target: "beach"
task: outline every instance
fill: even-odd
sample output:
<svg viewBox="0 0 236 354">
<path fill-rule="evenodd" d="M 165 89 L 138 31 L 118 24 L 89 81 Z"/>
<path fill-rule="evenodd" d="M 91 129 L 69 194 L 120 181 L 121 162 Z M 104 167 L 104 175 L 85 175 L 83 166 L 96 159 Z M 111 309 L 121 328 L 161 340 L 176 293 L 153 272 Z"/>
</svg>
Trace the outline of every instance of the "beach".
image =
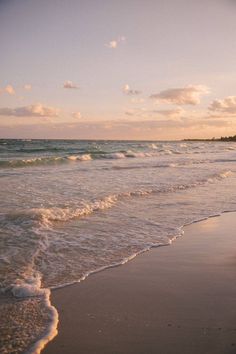
<svg viewBox="0 0 236 354">
<path fill-rule="evenodd" d="M 80 283 L 52 291 L 51 303 L 57 308 L 59 314 L 59 335 L 44 349 L 43 354 L 78 353 L 104 354 L 112 353 L 123 354 L 132 353 L 195 354 L 208 353 L 236 353 L 236 284 L 235 280 L 236 258 L 236 213 L 225 213 L 219 217 L 215 217 L 184 227 L 184 235 L 168 246 L 154 248 L 140 255 L 125 265 L 105 270 L 90 276 Z"/>
<path fill-rule="evenodd" d="M 236 0 L 189 1 L 183 0 L 118 1 L 114 0 L 89 1 L 79 0 L 8 1 L 0 0 L 1 75 L 0 88 L 0 354 L 225 354 L 236 353 L 236 234 L 236 75 L 235 68 Z"/>
<path fill-rule="evenodd" d="M 76 340 L 68 340 L 68 332 L 62 342 L 75 344 L 74 352 L 93 353 L 95 349 L 104 352 L 120 350 L 124 353 L 141 350 L 151 352 L 151 347 L 162 340 L 177 326 L 186 327 L 173 312 L 194 307 L 202 298 L 201 289 L 210 276 L 199 257 L 218 254 L 223 246 L 232 248 L 228 239 L 231 235 L 228 231 L 223 235 L 216 227 L 219 243 L 209 236 L 209 242 L 205 242 L 198 236 L 195 243 L 195 229 L 202 223 L 185 227 L 186 235 L 182 238 L 183 227 L 212 216 L 236 210 L 236 145 L 231 142 L 184 142 L 48 140 L 0 140 L 0 171 L 2 184 L 0 214 L 0 312 L 1 316 L 0 335 L 0 352 L 8 354 L 14 349 L 14 354 L 19 354 L 34 350 L 39 352 L 44 345 L 56 335 L 59 313 L 59 335 L 46 350 L 63 338 L 64 313 L 68 320 L 64 324 L 73 329 Z M 181 292 L 184 282 L 190 283 L 192 272 L 199 283 L 190 285 L 194 290 L 185 289 Z M 195 255 L 197 267 L 186 257 L 197 251 L 196 244 L 202 252 Z M 78 347 L 78 338 L 87 339 L 90 344 L 80 341 L 82 348 Z M 175 297 L 183 299 L 183 303 L 176 304 Z M 187 342 L 178 334 L 180 342 Z M 200 328 L 207 328 L 207 324 L 201 324 Z M 174 298 L 168 299 L 171 291 Z M 228 237 L 224 246 L 224 235 Z M 70 347 L 66 352 L 74 353 Z M 199 305 L 198 313 L 204 308 Z M 98 344 L 102 337 L 101 349 Z M 196 276 L 195 269 L 200 269 Z"/>
</svg>

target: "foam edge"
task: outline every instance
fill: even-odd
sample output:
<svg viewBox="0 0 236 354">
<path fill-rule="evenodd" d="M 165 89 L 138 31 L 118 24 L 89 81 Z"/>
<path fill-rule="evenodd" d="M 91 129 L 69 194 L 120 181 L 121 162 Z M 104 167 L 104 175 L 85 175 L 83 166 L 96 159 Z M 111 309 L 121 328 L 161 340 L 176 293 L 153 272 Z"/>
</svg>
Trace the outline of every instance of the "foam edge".
<svg viewBox="0 0 236 354">
<path fill-rule="evenodd" d="M 45 304 L 50 312 L 51 322 L 45 331 L 42 337 L 36 341 L 33 345 L 27 352 L 27 354 L 40 354 L 47 344 L 57 336 L 58 332 L 59 315 L 57 309 L 52 305 L 50 300 L 51 292 L 49 289 L 48 290 L 45 294 Z"/>
</svg>

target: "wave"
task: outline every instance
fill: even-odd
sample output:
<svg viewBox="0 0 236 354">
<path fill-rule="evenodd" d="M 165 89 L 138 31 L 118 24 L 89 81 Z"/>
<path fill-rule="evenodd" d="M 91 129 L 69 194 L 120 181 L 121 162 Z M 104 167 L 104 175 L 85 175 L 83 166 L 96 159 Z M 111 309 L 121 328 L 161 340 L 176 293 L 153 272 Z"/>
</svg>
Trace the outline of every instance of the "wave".
<svg viewBox="0 0 236 354">
<path fill-rule="evenodd" d="M 150 153 L 146 152 L 135 152 L 131 150 L 128 150 L 125 154 L 126 157 L 137 158 L 141 158 L 154 156 Z"/>
<path fill-rule="evenodd" d="M 172 155 L 173 153 L 171 150 L 167 149 L 162 149 L 159 151 L 163 154 L 168 155 Z"/>
<path fill-rule="evenodd" d="M 233 175 L 233 172 L 230 170 L 223 172 L 219 174 L 219 177 L 222 178 L 226 178 Z"/>
<path fill-rule="evenodd" d="M 116 165 L 102 168 L 106 170 L 112 169 L 115 170 L 130 170 L 141 169 L 146 168 L 144 169 L 162 168 L 172 168 L 181 166 L 180 164 L 176 163 L 160 163 L 158 164 L 153 164 L 146 166 L 148 165 L 139 164 L 141 165 L 138 165 L 122 166 Z"/>
<path fill-rule="evenodd" d="M 143 158 L 157 156 L 159 155 L 148 152 L 138 152 L 130 150 L 123 152 L 108 153 L 100 156 L 100 158 L 104 157 L 105 158 L 112 159 L 116 159 L 133 158 Z"/>
<path fill-rule="evenodd" d="M 0 163 L 0 167 L 4 168 L 15 167 L 13 168 L 22 167 L 32 166 L 49 165 L 53 165 L 63 163 L 65 163 L 69 161 L 88 161 L 92 159 L 92 158 L 89 154 L 86 154 L 82 155 L 74 155 L 63 157 L 58 156 L 50 157 L 37 157 L 29 159 L 25 159 L 5 160 L 1 160 Z"/>
<path fill-rule="evenodd" d="M 104 153 L 104 152 L 85 154 L 74 155 L 64 156 L 40 157 L 36 157 L 29 159 L 24 159 L 4 160 L 0 160 L 0 168 L 14 168 L 34 166 L 49 165 L 53 165 L 72 162 L 78 162 L 95 160 L 100 159 L 109 159 L 113 160 L 114 159 L 139 158 L 145 158 L 157 156 L 159 155 L 147 152 L 137 152 L 129 150 L 125 152 Z"/>
<path fill-rule="evenodd" d="M 147 196 L 153 194 L 176 192 L 181 190 L 185 190 L 206 184 L 207 183 L 214 183 L 233 175 L 233 171 L 227 170 L 203 179 L 198 180 L 188 184 L 180 184 L 157 188 L 141 189 L 130 191 L 125 191 L 120 193 L 109 195 L 99 200 L 85 203 L 81 206 L 72 208 L 73 207 L 59 208 L 61 207 L 43 208 L 34 208 L 27 210 L 23 210 L 19 212 L 11 212 L 8 214 L 1 214 L 1 221 L 6 223 L 10 222 L 11 223 L 15 221 L 18 225 L 19 222 L 25 223 L 31 221 L 33 225 L 37 224 L 42 227 L 51 228 L 55 222 L 64 222 L 89 215 L 95 212 L 110 208 L 114 206 L 119 201 L 131 198 Z"/>
<path fill-rule="evenodd" d="M 82 217 L 86 216 L 96 211 L 110 208 L 115 204 L 121 195 L 117 195 L 113 194 L 103 198 L 103 199 L 92 202 L 87 203 L 82 206 L 73 208 L 68 207 L 64 208 L 57 207 L 47 208 L 35 208 L 24 210 L 18 211 L 14 211 L 7 214 L 0 214 L 2 225 L 27 224 L 32 227 L 41 227 L 48 229 L 52 227 L 54 222 L 63 222 Z M 126 196 L 131 195 L 129 192 Z"/>
<path fill-rule="evenodd" d="M 112 153 L 104 154 L 104 157 L 110 159 L 122 159 L 126 158 L 126 155 L 124 153 L 120 152 L 114 152 L 116 153 Z"/>
<path fill-rule="evenodd" d="M 75 161 L 88 161 L 92 160 L 92 158 L 90 154 L 85 154 L 83 155 L 72 155 L 67 157 L 68 160 Z"/>
<path fill-rule="evenodd" d="M 150 148 L 156 150 L 158 149 L 158 146 L 155 144 L 153 143 L 147 146 Z"/>
</svg>

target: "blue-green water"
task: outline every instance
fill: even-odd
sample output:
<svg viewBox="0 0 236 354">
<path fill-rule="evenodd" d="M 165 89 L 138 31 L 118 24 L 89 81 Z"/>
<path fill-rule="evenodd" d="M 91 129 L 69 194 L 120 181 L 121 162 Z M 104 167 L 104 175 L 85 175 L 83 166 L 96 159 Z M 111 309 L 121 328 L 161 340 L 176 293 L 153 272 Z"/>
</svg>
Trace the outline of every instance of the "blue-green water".
<svg viewBox="0 0 236 354">
<path fill-rule="evenodd" d="M 34 351 L 38 351 L 54 335 L 57 324 L 57 311 L 50 303 L 50 288 L 62 286 L 84 279 L 89 273 L 117 264 L 123 263 L 141 252 L 155 246 L 170 244 L 172 239 L 181 234 L 181 227 L 187 223 L 227 211 L 236 210 L 236 144 L 219 142 L 135 142 L 111 141 L 0 140 L 0 184 L 1 188 L 0 225 L 0 260 L 1 300 L 0 307 L 2 323 L 0 327 L 1 353 L 20 353 L 26 351 L 35 343 Z"/>
</svg>

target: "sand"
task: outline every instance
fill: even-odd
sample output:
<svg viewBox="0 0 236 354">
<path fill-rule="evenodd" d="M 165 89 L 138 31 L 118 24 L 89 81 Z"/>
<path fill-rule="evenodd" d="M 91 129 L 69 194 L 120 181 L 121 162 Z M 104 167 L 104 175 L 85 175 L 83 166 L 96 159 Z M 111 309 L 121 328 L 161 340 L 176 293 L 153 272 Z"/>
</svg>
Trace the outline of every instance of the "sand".
<svg viewBox="0 0 236 354">
<path fill-rule="evenodd" d="M 185 235 L 179 238 L 169 246 L 156 248 L 137 257 L 133 260 L 122 266 L 106 270 L 90 276 L 84 281 L 75 285 L 52 291 L 52 302 L 59 311 L 59 335 L 44 349 L 43 354 L 96 354 L 169 354 L 236 353 L 236 213 L 226 213 L 219 217 L 216 217 L 184 227 Z"/>
</svg>

